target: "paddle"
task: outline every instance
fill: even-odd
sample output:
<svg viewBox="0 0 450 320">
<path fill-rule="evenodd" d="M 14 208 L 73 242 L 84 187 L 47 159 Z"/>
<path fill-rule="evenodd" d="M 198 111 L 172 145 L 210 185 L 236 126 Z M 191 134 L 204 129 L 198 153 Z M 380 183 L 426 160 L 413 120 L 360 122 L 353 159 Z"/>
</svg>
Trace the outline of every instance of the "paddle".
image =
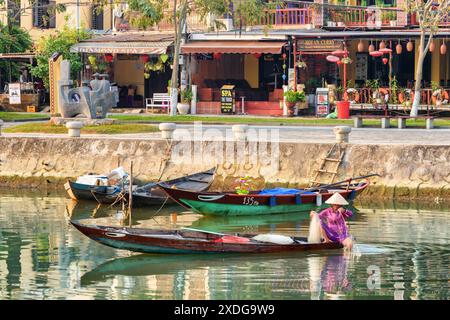
<svg viewBox="0 0 450 320">
<path fill-rule="evenodd" d="M 378 174 L 370 174 L 368 175 L 351 178 L 334 183 L 326 185 L 321 185 L 319 186 L 306 189 L 299 193 L 300 194 L 311 191 L 324 188 L 327 188 L 340 185 L 344 183 L 348 183 L 352 181 L 353 180 L 357 180 L 366 178 L 374 176 L 381 176 Z"/>
</svg>

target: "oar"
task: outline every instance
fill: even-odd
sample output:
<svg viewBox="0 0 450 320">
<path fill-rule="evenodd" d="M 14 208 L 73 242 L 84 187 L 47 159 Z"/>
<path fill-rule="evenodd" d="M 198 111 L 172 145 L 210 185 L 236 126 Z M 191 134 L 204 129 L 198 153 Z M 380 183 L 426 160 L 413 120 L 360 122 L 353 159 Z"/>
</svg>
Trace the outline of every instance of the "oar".
<svg viewBox="0 0 450 320">
<path fill-rule="evenodd" d="M 363 176 L 355 177 L 344 180 L 331 184 L 325 185 L 321 185 L 319 186 L 306 189 L 299 193 L 301 194 L 305 192 L 311 191 L 323 188 L 327 188 L 340 185 L 340 184 L 347 183 L 351 182 L 353 180 L 357 180 L 366 178 L 374 176 L 381 176 L 378 174 L 371 174 Z"/>
</svg>

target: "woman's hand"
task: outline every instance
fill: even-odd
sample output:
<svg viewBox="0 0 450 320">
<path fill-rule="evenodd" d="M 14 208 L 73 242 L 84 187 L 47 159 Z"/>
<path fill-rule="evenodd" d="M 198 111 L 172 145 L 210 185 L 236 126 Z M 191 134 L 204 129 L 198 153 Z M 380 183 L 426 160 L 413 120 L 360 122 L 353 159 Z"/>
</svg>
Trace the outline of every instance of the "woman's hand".
<svg viewBox="0 0 450 320">
<path fill-rule="evenodd" d="M 342 213 L 341 214 L 345 213 L 346 209 L 342 207 L 341 206 L 338 210 L 338 212 Z"/>
<path fill-rule="evenodd" d="M 313 218 L 314 214 L 318 214 L 314 211 L 311 211 L 310 214 L 310 218 Z"/>
</svg>

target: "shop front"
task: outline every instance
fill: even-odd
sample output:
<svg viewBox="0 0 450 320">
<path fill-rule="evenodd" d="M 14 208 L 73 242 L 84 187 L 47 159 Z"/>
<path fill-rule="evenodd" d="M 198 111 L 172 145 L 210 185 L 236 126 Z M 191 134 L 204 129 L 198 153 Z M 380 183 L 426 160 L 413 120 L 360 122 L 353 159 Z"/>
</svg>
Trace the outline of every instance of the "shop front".
<svg viewBox="0 0 450 320">
<path fill-rule="evenodd" d="M 286 42 L 264 41 L 193 41 L 181 46 L 181 51 L 186 59 L 188 75 L 190 83 L 197 86 L 198 96 L 197 113 L 212 114 L 227 114 L 282 115 L 283 85 L 287 84 L 287 79 L 289 59 Z M 221 88 L 225 86 L 232 86 L 234 101 L 231 113 L 229 108 L 224 109 L 221 104 L 222 94 Z"/>
<path fill-rule="evenodd" d="M 141 33 L 126 33 L 122 34 L 101 36 L 78 43 L 72 47 L 70 51 L 81 53 L 85 67 L 82 72 L 81 77 L 82 81 L 89 81 L 96 73 L 108 78 L 111 82 L 117 84 L 119 92 L 118 108 L 145 108 L 145 98 L 151 98 L 154 93 L 167 93 L 168 81 L 171 77 L 172 69 L 171 70 L 173 35 Z"/>
</svg>

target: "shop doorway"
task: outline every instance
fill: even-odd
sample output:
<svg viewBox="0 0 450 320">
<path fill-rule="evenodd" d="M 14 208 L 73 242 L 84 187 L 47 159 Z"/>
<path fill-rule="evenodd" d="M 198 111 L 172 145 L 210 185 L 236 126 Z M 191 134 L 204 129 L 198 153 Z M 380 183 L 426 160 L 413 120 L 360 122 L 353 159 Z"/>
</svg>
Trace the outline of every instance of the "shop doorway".
<svg viewBox="0 0 450 320">
<path fill-rule="evenodd" d="M 171 78 L 172 74 L 172 70 L 169 66 L 165 66 L 165 70 L 158 72 L 151 72 L 149 78 L 144 80 L 144 94 L 145 98 L 152 98 L 155 93 L 168 93 L 168 83 Z"/>
</svg>

